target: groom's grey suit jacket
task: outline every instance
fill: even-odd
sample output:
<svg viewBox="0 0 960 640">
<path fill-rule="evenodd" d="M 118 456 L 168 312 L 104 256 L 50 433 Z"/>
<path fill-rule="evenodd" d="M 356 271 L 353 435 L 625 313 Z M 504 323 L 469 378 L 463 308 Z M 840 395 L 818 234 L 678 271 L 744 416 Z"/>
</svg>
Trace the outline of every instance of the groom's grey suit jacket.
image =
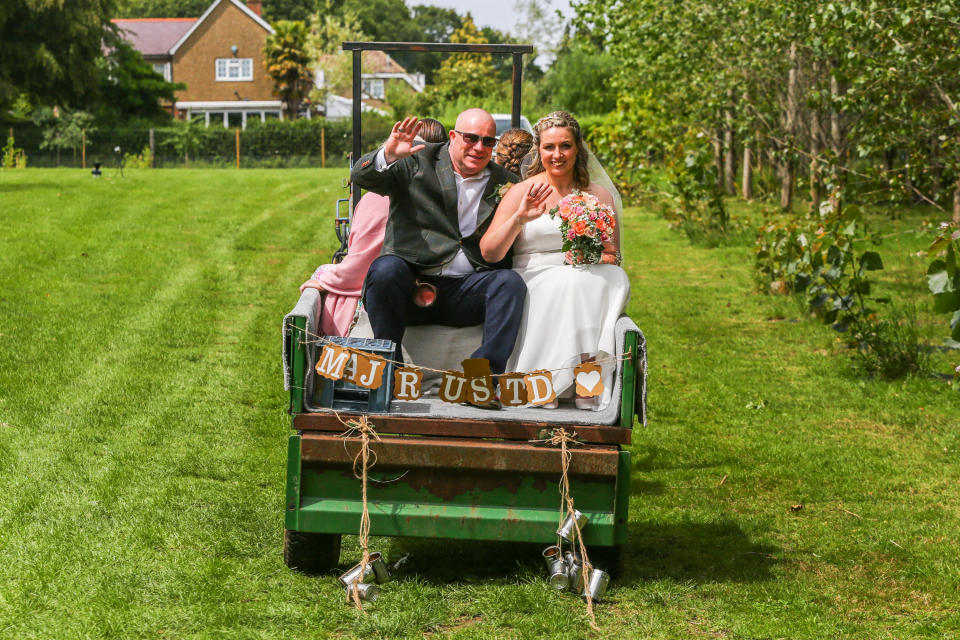
<svg viewBox="0 0 960 640">
<path fill-rule="evenodd" d="M 426 148 L 406 158 L 401 158 L 381 173 L 375 169 L 376 150 L 361 157 L 351 170 L 351 179 L 355 185 L 390 198 L 390 208 L 381 255 L 395 255 L 420 268 L 438 267 L 452 261 L 460 248 L 477 270 L 510 267 L 510 256 L 494 265 L 483 260 L 477 243 L 489 226 L 499 200 L 498 193 L 503 183 L 520 181 L 516 175 L 492 162 L 488 165 L 490 176 L 479 205 L 476 231 L 467 237 L 461 237 L 459 226 L 457 183 L 449 151 L 449 143 L 427 143 Z"/>
</svg>

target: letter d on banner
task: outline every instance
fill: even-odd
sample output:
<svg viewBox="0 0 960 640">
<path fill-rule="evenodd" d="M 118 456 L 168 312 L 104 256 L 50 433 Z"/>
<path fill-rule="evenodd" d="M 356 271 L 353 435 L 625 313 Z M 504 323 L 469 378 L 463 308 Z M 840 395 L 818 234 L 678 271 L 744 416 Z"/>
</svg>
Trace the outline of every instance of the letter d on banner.
<svg viewBox="0 0 960 640">
<path fill-rule="evenodd" d="M 525 377 L 529 402 L 534 405 L 542 405 L 550 402 L 557 398 L 554 390 L 551 371 L 543 370 L 527 374 Z"/>
</svg>

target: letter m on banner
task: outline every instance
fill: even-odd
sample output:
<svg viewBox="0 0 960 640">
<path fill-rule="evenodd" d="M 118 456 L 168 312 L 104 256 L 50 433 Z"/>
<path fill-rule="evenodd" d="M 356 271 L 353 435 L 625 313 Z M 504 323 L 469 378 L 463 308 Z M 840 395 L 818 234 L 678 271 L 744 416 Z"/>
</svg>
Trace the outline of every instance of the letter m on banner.
<svg viewBox="0 0 960 640">
<path fill-rule="evenodd" d="M 350 357 L 350 352 L 337 345 L 327 344 L 323 349 L 316 366 L 316 371 L 318 375 L 331 380 L 338 380 L 343 377 L 344 369 Z"/>
</svg>

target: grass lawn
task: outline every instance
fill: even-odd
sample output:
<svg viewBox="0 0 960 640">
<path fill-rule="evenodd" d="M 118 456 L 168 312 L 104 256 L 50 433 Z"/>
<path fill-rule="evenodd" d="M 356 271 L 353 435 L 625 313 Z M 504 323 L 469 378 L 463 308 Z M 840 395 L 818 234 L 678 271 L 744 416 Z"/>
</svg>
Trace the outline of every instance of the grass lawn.
<svg viewBox="0 0 960 640">
<path fill-rule="evenodd" d="M 938 377 L 917 377 L 890 383 L 859 377 L 832 331 L 803 318 L 792 300 L 754 294 L 749 247 L 696 248 L 647 209 L 633 208 L 626 214 L 626 266 L 633 288 L 629 312 L 647 334 L 650 362 L 650 424 L 634 433 L 629 568 L 596 610 L 601 633 L 588 633 L 581 602 L 546 585 L 537 547 L 379 539 L 374 546 L 394 560 L 408 553 L 409 560 L 362 615 L 347 606 L 333 576 L 314 578 L 288 571 L 281 559 L 286 441 L 290 432 L 280 368 L 280 320 L 297 299 L 297 287 L 336 248 L 331 218 L 344 170 L 136 170 L 95 180 L 81 170 L 0 171 L 0 638 L 301 638 L 306 637 L 433 638 L 955 638 L 960 637 L 960 428 L 960 397 Z M 929 341 L 947 334 L 945 319 L 927 317 L 923 259 L 912 256 L 926 240 L 905 232 L 879 248 L 887 265 L 880 285 L 918 302 Z M 891 231 L 914 229 L 924 212 L 909 212 L 899 221 L 878 221 Z M 960 354 L 933 352 L 933 368 L 944 373 Z M 347 537 L 342 565 L 359 559 L 355 538 Z"/>
</svg>

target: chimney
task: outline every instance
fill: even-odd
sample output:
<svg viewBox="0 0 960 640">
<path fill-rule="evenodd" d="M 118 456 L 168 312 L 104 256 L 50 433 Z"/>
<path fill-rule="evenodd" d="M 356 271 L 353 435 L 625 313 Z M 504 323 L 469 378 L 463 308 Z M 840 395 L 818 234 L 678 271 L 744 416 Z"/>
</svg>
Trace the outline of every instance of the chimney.
<svg viewBox="0 0 960 640">
<path fill-rule="evenodd" d="M 262 16 L 262 4 L 261 0 L 247 0 L 246 3 L 248 8 L 252 11 L 258 16 Z"/>
</svg>

